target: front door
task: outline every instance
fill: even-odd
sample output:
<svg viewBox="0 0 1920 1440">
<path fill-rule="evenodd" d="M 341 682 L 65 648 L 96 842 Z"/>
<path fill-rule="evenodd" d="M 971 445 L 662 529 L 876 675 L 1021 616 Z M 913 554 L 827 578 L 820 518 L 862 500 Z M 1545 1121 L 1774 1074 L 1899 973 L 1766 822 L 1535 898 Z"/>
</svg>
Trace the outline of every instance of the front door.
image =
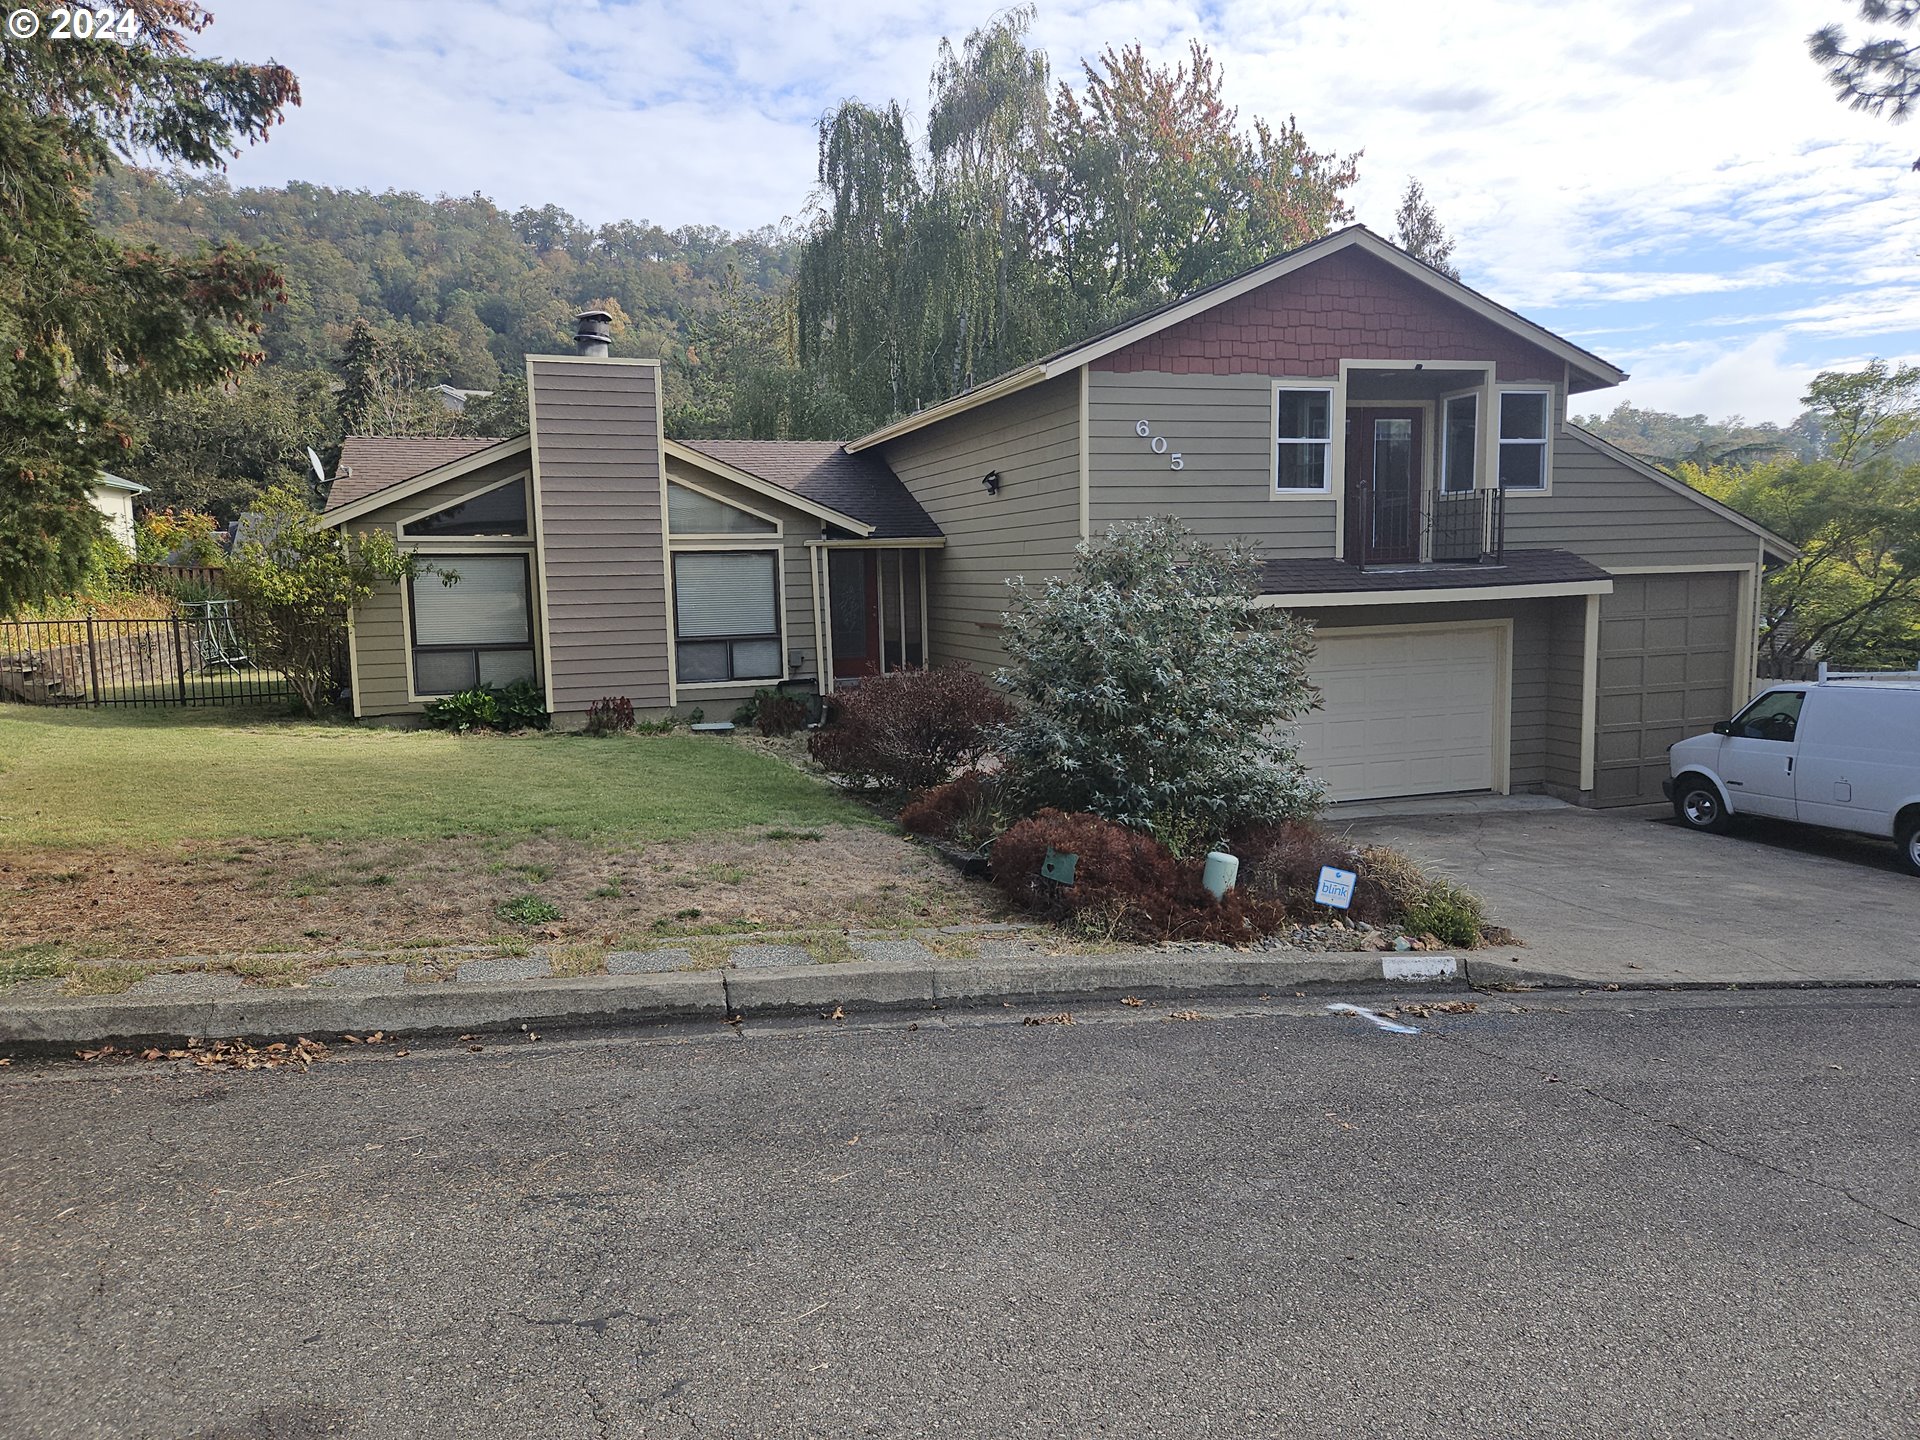
<svg viewBox="0 0 1920 1440">
<path fill-rule="evenodd" d="M 1418 563 L 1420 556 L 1421 487 L 1423 474 L 1422 411 L 1416 409 L 1349 408 L 1346 454 L 1346 540 L 1348 557 L 1364 564 Z"/>
<path fill-rule="evenodd" d="M 853 678 L 879 674 L 880 648 L 876 551 L 828 550 L 828 602 L 834 678 Z"/>
</svg>

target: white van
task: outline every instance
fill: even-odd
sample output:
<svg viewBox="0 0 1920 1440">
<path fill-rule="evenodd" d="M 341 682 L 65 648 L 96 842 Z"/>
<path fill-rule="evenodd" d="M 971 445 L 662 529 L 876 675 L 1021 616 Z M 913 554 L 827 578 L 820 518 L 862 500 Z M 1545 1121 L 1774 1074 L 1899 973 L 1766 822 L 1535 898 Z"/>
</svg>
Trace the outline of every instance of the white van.
<svg viewBox="0 0 1920 1440">
<path fill-rule="evenodd" d="M 1731 720 L 1715 724 L 1712 733 L 1682 740 L 1670 747 L 1670 780 L 1662 784 L 1678 818 L 1691 828 L 1719 832 L 1737 815 L 1765 816 L 1896 840 L 1906 868 L 1920 875 L 1920 674 L 1828 673 L 1823 665 L 1817 682 L 1770 685 Z"/>
</svg>

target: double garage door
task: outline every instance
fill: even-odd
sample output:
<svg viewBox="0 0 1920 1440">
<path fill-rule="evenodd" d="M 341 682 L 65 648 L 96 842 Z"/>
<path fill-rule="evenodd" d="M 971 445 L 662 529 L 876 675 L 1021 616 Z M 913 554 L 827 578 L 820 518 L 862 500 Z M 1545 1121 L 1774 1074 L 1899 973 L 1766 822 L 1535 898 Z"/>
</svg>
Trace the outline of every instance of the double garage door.
<svg viewBox="0 0 1920 1440">
<path fill-rule="evenodd" d="M 1603 806 L 1658 802 L 1668 770 L 1667 748 L 1676 740 L 1703 733 L 1733 712 L 1739 579 L 1730 572 L 1616 577 L 1614 593 L 1602 598 L 1596 715 L 1594 804 Z"/>
<path fill-rule="evenodd" d="M 1457 627 L 1342 630 L 1328 627 L 1317 632 L 1311 677 L 1322 693 L 1322 705 L 1297 723 L 1303 759 L 1310 773 L 1327 782 L 1329 799 L 1346 800 L 1494 789 L 1497 752 L 1505 748 L 1506 636 L 1503 627 L 1465 625 Z"/>
</svg>

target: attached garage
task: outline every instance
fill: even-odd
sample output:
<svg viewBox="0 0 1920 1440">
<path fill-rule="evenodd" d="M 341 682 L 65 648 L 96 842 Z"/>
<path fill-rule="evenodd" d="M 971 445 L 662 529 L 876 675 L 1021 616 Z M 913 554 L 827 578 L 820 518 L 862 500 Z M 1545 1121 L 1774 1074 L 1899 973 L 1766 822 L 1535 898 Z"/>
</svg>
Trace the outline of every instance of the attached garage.
<svg viewBox="0 0 1920 1440">
<path fill-rule="evenodd" d="M 1330 799 L 1345 800 L 1502 789 L 1507 785 L 1507 724 L 1510 690 L 1510 621 L 1472 624 L 1323 628 L 1317 632 L 1311 676 L 1322 695 L 1322 706 L 1298 722 L 1303 758 L 1310 772 L 1327 782 Z"/>
<path fill-rule="evenodd" d="M 1658 803 L 1668 770 L 1667 749 L 1675 741 L 1704 731 L 1733 713 L 1741 678 L 1736 662 L 1742 598 L 1738 571 L 1616 576 L 1614 591 L 1601 600 L 1596 711 L 1594 805 Z"/>
</svg>

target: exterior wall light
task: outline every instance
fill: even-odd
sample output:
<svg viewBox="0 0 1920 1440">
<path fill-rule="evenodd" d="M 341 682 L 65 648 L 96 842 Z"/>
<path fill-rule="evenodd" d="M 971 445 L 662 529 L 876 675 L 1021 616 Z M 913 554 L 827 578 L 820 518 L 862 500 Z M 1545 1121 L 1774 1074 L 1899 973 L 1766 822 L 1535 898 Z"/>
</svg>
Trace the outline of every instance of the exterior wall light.
<svg viewBox="0 0 1920 1440">
<path fill-rule="evenodd" d="M 999 472 L 997 470 L 987 472 L 982 478 L 981 483 L 989 495 L 997 495 L 1001 487 L 1001 478 Z"/>
</svg>

